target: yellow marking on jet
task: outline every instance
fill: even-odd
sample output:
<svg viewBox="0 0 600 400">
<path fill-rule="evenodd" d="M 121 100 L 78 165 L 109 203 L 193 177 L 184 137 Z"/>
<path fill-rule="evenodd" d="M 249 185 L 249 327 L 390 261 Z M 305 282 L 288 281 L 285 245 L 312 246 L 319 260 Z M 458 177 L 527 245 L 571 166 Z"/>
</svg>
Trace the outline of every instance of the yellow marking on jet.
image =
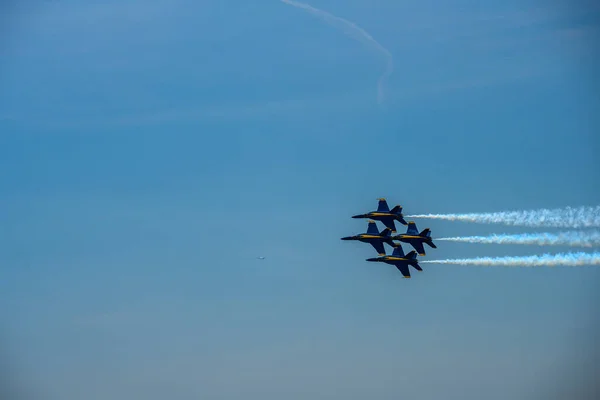
<svg viewBox="0 0 600 400">
<path fill-rule="evenodd" d="M 365 235 L 361 235 L 361 238 L 366 239 L 380 239 L 381 237 L 377 235 L 363 234 Z"/>
<path fill-rule="evenodd" d="M 407 235 L 398 235 L 399 238 L 406 239 L 417 239 L 422 238 L 421 236 Z"/>
</svg>

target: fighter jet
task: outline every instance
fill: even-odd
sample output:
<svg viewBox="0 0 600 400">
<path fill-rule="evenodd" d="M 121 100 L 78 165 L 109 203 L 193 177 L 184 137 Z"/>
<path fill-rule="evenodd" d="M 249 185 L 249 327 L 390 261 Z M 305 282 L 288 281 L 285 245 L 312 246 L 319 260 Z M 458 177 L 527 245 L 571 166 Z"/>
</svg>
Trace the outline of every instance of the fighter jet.
<svg viewBox="0 0 600 400">
<path fill-rule="evenodd" d="M 431 238 L 431 232 L 429 228 L 424 229 L 423 231 L 419 233 L 415 223 L 411 221 L 408 224 L 407 233 L 398 235 L 392 237 L 393 240 L 398 240 L 402 242 L 410 244 L 422 257 L 426 255 L 423 244 L 424 243 L 428 244 L 431 248 L 437 248 L 433 242 Z"/>
<path fill-rule="evenodd" d="M 402 207 L 399 205 L 395 206 L 391 211 L 389 208 L 387 202 L 385 198 L 380 198 L 377 211 L 372 211 L 365 214 L 355 215 L 351 218 L 366 218 L 379 221 L 383 223 L 387 228 L 390 228 L 392 232 L 396 232 L 396 229 L 394 221 L 399 221 L 402 225 L 407 225 L 407 224 L 403 217 L 402 211 Z"/>
<path fill-rule="evenodd" d="M 412 251 L 405 255 L 401 245 L 394 249 L 392 255 L 386 255 L 379 257 L 366 259 L 366 261 L 375 262 L 382 262 L 393 265 L 400 271 L 405 278 L 411 278 L 410 272 L 408 267 L 409 265 L 413 267 L 419 271 L 423 271 L 419 265 L 417 259 L 416 251 Z"/>
<path fill-rule="evenodd" d="M 375 221 L 369 221 L 368 224 L 367 232 L 353 236 L 344 237 L 340 240 L 357 240 L 364 243 L 368 243 L 372 245 L 378 253 L 380 255 L 385 255 L 385 249 L 383 243 L 386 243 L 392 247 L 396 247 L 400 245 L 394 243 L 391 239 L 391 228 L 386 228 L 380 234 Z"/>
</svg>

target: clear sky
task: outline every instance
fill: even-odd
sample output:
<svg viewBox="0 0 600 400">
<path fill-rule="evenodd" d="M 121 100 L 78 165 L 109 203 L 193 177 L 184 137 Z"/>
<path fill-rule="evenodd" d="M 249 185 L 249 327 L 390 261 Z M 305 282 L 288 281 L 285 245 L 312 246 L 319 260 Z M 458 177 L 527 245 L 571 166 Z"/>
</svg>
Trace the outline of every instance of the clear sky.
<svg viewBox="0 0 600 400">
<path fill-rule="evenodd" d="M 375 209 L 378 196 L 403 206 L 406 213 L 481 212 L 600 204 L 599 22 L 600 10 L 592 1 L 546 1 L 312 0 L 311 5 L 359 24 L 393 55 L 394 71 L 385 84 L 385 102 L 377 103 L 377 81 L 387 66 L 383 54 L 308 13 L 278 1 L 66 0 L 3 6 L 0 59 L 0 349 L 5 387 L 50 400 L 209 399 L 526 399 L 591 398 L 591 373 L 598 366 L 597 268 L 512 269 L 423 264 L 425 271 L 405 280 L 394 267 L 364 260 L 376 255 L 371 246 L 338 238 L 365 231 L 367 223 L 349 216 Z M 566 249 L 439 242 L 424 259 L 561 252 Z M 525 231 L 514 227 L 417 220 L 418 229 L 432 228 L 433 237 Z"/>
</svg>

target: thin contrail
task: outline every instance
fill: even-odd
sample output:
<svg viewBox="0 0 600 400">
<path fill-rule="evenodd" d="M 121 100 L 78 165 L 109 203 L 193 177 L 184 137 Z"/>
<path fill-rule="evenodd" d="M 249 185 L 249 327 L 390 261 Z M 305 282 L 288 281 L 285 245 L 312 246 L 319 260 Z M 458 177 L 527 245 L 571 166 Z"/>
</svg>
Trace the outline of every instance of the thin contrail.
<svg viewBox="0 0 600 400">
<path fill-rule="evenodd" d="M 494 258 L 488 257 L 465 259 L 426 260 L 419 262 L 422 263 L 453 264 L 462 265 L 493 266 L 520 267 L 555 266 L 583 266 L 600 265 L 600 253 L 589 253 L 580 252 L 576 253 L 544 254 L 543 255 L 508 257 L 498 257 Z"/>
<path fill-rule="evenodd" d="M 521 211 L 509 211 L 489 213 L 445 214 L 430 214 L 410 215 L 406 218 L 422 218 L 481 223 L 500 223 L 508 225 L 520 226 L 539 227 L 547 226 L 552 227 L 581 228 L 600 227 L 600 206 L 589 207 L 583 206 L 581 207 L 568 207 L 560 209 L 545 209 Z"/>
<path fill-rule="evenodd" d="M 440 241 L 448 241 L 474 243 L 497 244 L 505 244 L 542 245 L 561 245 L 577 247 L 592 247 L 600 245 L 600 231 L 566 231 L 568 232 L 550 233 L 534 233 L 512 234 L 495 234 L 488 236 L 474 236 L 454 237 L 440 238 L 434 239 Z"/>
<path fill-rule="evenodd" d="M 279 0 L 282 2 L 297 8 L 302 9 L 322 19 L 328 24 L 343 31 L 343 32 L 368 46 L 372 47 L 384 54 L 387 59 L 386 69 L 379 79 L 378 84 L 378 102 L 381 104 L 384 98 L 384 86 L 386 79 L 393 73 L 393 58 L 391 53 L 371 36 L 368 32 L 352 22 L 306 4 L 290 0 Z"/>
</svg>

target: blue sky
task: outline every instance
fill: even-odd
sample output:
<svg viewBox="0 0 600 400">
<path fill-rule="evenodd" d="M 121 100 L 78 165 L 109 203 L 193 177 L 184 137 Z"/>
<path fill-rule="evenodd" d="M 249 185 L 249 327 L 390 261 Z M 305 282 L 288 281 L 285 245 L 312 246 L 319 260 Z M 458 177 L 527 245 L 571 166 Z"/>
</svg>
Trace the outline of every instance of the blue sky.
<svg viewBox="0 0 600 400">
<path fill-rule="evenodd" d="M 364 231 L 367 223 L 349 217 L 373 209 L 379 196 L 404 207 L 406 213 L 481 212 L 600 204 L 598 46 L 600 9 L 591 2 L 488 1 L 313 1 L 309 4 L 358 24 L 394 55 L 394 71 L 387 82 L 385 103 L 377 103 L 377 80 L 386 67 L 383 55 L 309 14 L 279 2 L 138 0 L 33 2 L 5 9 L 6 37 L 0 44 L 0 268 L 1 333 L 6 373 L 14 387 L 44 399 L 306 399 L 549 398 L 590 394 L 590 370 L 598 361 L 595 345 L 598 271 L 591 268 L 496 269 L 424 264 L 424 271 L 405 281 L 393 267 L 363 261 L 375 255 L 369 245 L 339 241 L 340 237 Z M 426 258 L 517 255 L 566 249 L 440 243 Z M 434 237 L 523 231 L 519 228 L 417 220 L 418 228 L 431 227 Z"/>
</svg>

